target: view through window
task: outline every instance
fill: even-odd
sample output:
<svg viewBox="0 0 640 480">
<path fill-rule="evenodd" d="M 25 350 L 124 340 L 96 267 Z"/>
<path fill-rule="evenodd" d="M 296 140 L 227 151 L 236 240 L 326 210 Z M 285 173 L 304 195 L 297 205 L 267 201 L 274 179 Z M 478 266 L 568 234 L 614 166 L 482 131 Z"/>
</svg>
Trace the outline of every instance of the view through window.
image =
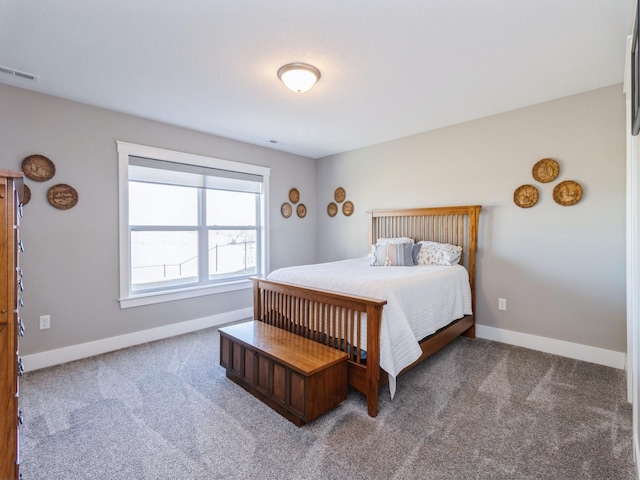
<svg viewBox="0 0 640 480">
<path fill-rule="evenodd" d="M 168 288 L 176 286 L 212 282 L 256 274 L 257 210 L 257 194 L 253 193 L 201 189 L 190 187 L 151 184 L 135 181 L 129 181 L 129 213 L 131 236 L 131 291 L 141 291 Z"/>
<path fill-rule="evenodd" d="M 127 276 L 125 297 L 220 285 L 244 279 L 260 273 L 264 248 L 261 235 L 265 189 L 265 175 L 208 167 L 196 164 L 172 162 L 162 159 L 128 155 L 127 174 L 126 246 L 128 254 L 126 261 L 121 260 L 121 265 L 126 264 Z"/>
</svg>

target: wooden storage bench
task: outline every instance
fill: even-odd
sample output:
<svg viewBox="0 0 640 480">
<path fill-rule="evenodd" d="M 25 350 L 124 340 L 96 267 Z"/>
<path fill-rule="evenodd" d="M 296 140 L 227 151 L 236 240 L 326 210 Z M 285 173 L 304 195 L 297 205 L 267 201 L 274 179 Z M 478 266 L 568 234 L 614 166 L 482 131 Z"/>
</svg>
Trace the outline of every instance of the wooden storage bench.
<svg viewBox="0 0 640 480">
<path fill-rule="evenodd" d="M 218 329 L 220 336 L 220 364 L 226 368 L 226 376 L 238 384 L 295 424 L 301 426 L 336 406 L 347 398 L 347 354 L 340 351 L 259 321 L 251 321 Z"/>
</svg>

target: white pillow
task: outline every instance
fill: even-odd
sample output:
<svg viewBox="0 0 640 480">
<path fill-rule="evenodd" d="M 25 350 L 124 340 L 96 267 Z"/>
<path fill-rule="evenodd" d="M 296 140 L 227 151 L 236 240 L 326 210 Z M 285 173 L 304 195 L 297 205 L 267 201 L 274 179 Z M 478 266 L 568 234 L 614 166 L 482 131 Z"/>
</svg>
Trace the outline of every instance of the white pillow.
<svg viewBox="0 0 640 480">
<path fill-rule="evenodd" d="M 416 260 L 416 265 L 445 265 L 449 266 L 459 264 L 462 252 L 462 247 L 454 245 L 428 241 L 421 241 L 416 245 L 421 245 Z"/>
<path fill-rule="evenodd" d="M 376 242 L 377 245 L 390 244 L 394 244 L 409 243 L 413 244 L 415 243 L 413 239 L 408 237 L 390 237 L 388 238 L 379 238 Z"/>
</svg>

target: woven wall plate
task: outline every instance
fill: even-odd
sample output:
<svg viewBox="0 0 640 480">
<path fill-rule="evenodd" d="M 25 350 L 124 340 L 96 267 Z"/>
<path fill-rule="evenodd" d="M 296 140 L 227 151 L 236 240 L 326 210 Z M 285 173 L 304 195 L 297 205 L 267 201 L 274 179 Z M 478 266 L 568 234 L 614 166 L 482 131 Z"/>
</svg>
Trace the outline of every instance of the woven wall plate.
<svg viewBox="0 0 640 480">
<path fill-rule="evenodd" d="M 57 209 L 66 210 L 75 206 L 78 201 L 78 192 L 72 187 L 65 184 L 58 184 L 49 188 L 47 195 L 48 200 L 51 205 Z"/>
<path fill-rule="evenodd" d="M 555 202 L 563 206 L 570 206 L 579 202 L 583 195 L 583 190 L 580 184 L 571 180 L 560 182 L 553 190 L 553 197 Z"/>
<path fill-rule="evenodd" d="M 537 188 L 532 185 L 526 184 L 522 185 L 515 190 L 513 196 L 513 200 L 516 205 L 522 208 L 529 208 L 533 206 L 538 202 L 539 196 L 539 192 Z"/>
<path fill-rule="evenodd" d="M 352 202 L 350 201 L 346 201 L 342 206 L 342 211 L 345 216 L 350 216 L 352 215 L 354 210 L 354 206 Z"/>
<path fill-rule="evenodd" d="M 327 212 L 330 217 L 334 217 L 337 214 L 338 208 L 336 204 L 337 203 L 332 202 L 328 204 L 327 208 Z"/>
<path fill-rule="evenodd" d="M 26 185 L 23 185 L 22 205 L 24 206 L 24 205 L 28 204 L 31 198 L 31 192 L 30 188 Z"/>
<path fill-rule="evenodd" d="M 296 210 L 298 217 L 303 218 L 306 216 L 307 210 L 305 205 L 303 204 L 299 204 L 296 209 Z"/>
<path fill-rule="evenodd" d="M 346 193 L 343 187 L 337 187 L 334 193 L 334 198 L 337 203 L 341 203 L 345 200 L 346 196 Z"/>
<path fill-rule="evenodd" d="M 559 166 L 558 162 L 553 159 L 549 158 L 544 158 L 536 163 L 533 168 L 532 171 L 533 178 L 537 181 L 543 183 L 548 183 L 556 179 L 559 173 Z"/>
<path fill-rule="evenodd" d="M 284 218 L 288 218 L 291 216 L 292 212 L 292 206 L 288 203 L 286 202 L 282 204 L 281 209 L 281 213 Z"/>
<path fill-rule="evenodd" d="M 45 156 L 36 154 L 37 155 L 31 155 L 25 158 L 22 163 L 22 170 L 29 179 L 39 182 L 43 182 L 51 179 L 55 174 L 56 169 L 54 163 Z"/>
<path fill-rule="evenodd" d="M 298 202 L 300 199 L 300 195 L 299 191 L 295 188 L 292 188 L 289 192 L 289 200 L 294 204 L 298 203 Z"/>
</svg>

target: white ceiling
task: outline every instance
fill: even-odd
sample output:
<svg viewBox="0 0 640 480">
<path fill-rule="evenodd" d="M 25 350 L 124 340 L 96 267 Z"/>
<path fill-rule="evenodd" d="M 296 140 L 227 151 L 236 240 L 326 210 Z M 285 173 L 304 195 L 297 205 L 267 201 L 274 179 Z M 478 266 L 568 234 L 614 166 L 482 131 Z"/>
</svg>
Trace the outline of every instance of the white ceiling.
<svg viewBox="0 0 640 480">
<path fill-rule="evenodd" d="M 634 0 L 229 0 L 0 0 L 0 65 L 40 76 L 37 83 L 0 73 L 0 82 L 68 99 L 302 155 L 317 158 L 613 84 L 623 81 L 626 36 L 632 32 Z M 290 62 L 312 63 L 323 73 L 320 82 L 306 94 L 293 94 L 281 84 L 276 74 L 279 67 Z"/>
</svg>

